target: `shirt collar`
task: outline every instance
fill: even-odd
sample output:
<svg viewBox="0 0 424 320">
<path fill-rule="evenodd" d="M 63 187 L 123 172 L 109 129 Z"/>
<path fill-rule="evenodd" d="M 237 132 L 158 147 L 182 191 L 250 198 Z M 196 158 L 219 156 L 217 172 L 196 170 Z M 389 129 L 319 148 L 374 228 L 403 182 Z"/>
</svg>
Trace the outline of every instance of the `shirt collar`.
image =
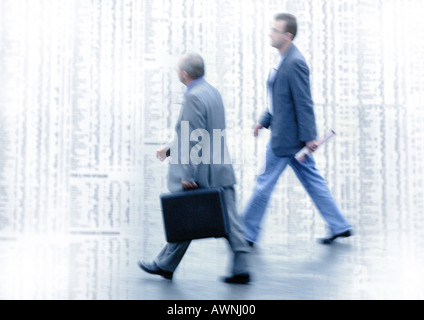
<svg viewBox="0 0 424 320">
<path fill-rule="evenodd" d="M 193 87 L 193 86 L 204 79 L 203 77 L 200 77 L 196 79 L 191 82 L 187 87 L 185 93 L 186 96 L 189 92 Z"/>
</svg>

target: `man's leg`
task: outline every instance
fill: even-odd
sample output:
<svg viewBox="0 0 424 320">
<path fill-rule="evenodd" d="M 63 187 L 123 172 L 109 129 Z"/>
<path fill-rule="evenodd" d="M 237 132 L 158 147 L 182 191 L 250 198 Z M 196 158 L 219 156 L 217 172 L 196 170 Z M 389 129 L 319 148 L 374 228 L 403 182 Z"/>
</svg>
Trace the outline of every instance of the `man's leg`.
<svg viewBox="0 0 424 320">
<path fill-rule="evenodd" d="M 316 167 L 315 161 L 312 156 L 308 156 L 304 162 L 300 162 L 293 158 L 291 158 L 290 165 L 292 167 L 298 178 L 312 199 L 324 219 L 328 225 L 333 235 L 341 234 L 352 228 L 352 227 L 345 218 L 339 208 L 336 204 L 326 182 Z"/>
<path fill-rule="evenodd" d="M 192 241 L 184 241 L 186 242 L 174 243 L 167 243 L 152 263 L 146 262 L 139 260 L 137 263 L 140 268 L 146 272 L 152 274 L 159 275 L 167 279 L 171 280 L 173 277 L 173 273 L 181 261 L 183 257 L 191 242 Z"/>
<path fill-rule="evenodd" d="M 233 275 L 242 274 L 249 274 L 249 268 L 248 264 L 247 257 L 249 250 L 248 245 L 243 235 L 240 218 L 237 213 L 236 204 L 236 198 L 235 191 L 233 186 L 224 188 L 226 205 L 228 213 L 230 228 L 230 233 L 228 239 L 231 248 L 234 254 L 233 263 L 233 269 L 232 271 Z"/>
<path fill-rule="evenodd" d="M 256 186 L 253 195 L 250 199 L 242 215 L 244 226 L 244 234 L 247 241 L 256 242 L 260 229 L 261 223 L 267 207 L 271 195 L 277 181 L 287 165 L 290 158 L 286 157 L 277 157 L 272 150 L 270 143 L 268 143 L 266 151 L 266 165 L 265 172 L 258 176 Z"/>
<path fill-rule="evenodd" d="M 192 241 L 183 241 L 185 242 L 173 243 L 167 243 L 155 259 L 154 261 L 159 268 L 166 271 L 170 272 L 174 272 L 177 267 L 181 261 L 191 242 Z"/>
</svg>

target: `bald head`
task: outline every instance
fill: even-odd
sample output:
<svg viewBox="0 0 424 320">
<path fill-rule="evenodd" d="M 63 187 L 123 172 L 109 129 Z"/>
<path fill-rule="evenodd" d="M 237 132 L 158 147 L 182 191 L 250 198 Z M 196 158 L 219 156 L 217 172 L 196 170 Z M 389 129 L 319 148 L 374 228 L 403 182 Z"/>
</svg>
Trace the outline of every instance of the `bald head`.
<svg viewBox="0 0 424 320">
<path fill-rule="evenodd" d="M 179 68 L 182 72 L 186 72 L 189 77 L 193 80 L 194 80 L 203 76 L 204 76 L 205 72 L 204 60 L 203 59 L 199 54 L 195 53 L 189 53 L 181 57 L 179 64 Z"/>
</svg>

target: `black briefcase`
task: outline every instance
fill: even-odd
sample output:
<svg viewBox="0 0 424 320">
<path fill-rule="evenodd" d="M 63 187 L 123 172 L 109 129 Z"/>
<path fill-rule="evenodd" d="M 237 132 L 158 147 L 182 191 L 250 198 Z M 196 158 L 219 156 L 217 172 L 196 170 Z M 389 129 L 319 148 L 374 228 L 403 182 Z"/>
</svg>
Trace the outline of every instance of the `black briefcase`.
<svg viewBox="0 0 424 320">
<path fill-rule="evenodd" d="M 216 238 L 223 237 L 227 237 L 229 233 L 229 223 L 228 214 L 225 201 L 223 188 L 211 188 L 209 189 L 199 189 L 191 191 L 186 191 L 178 193 L 164 194 L 160 196 L 161 200 L 164 225 L 167 241 L 172 243 L 190 240 L 215 237 Z"/>
</svg>

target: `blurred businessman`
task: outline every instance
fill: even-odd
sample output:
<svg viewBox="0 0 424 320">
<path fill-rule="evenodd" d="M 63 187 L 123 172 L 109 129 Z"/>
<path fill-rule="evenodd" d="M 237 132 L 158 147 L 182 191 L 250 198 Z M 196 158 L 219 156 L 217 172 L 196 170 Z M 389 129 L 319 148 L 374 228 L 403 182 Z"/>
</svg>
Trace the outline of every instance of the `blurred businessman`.
<svg viewBox="0 0 424 320">
<path fill-rule="evenodd" d="M 255 190 L 243 213 L 243 218 L 245 226 L 245 236 L 252 247 L 257 240 L 260 228 L 271 194 L 279 177 L 288 165 L 292 168 L 328 225 L 331 233 L 330 237 L 321 240 L 328 245 L 338 237 L 348 237 L 352 235 L 351 226 L 335 203 L 331 193 L 325 181 L 317 169 L 312 154 L 303 162 L 297 161 L 293 156 L 306 145 L 311 151 L 316 151 L 318 147 L 316 127 L 309 78 L 309 69 L 304 57 L 292 42 L 297 34 L 297 20 L 292 14 L 282 13 L 275 16 L 270 33 L 271 45 L 278 50 L 280 59 L 276 67 L 272 69 L 267 83 L 268 91 L 268 109 L 263 113 L 258 122 L 254 127 L 254 136 L 258 136 L 259 131 L 263 128 L 271 128 L 271 138 L 266 149 L 266 165 L 265 172 L 258 176 Z"/>
<path fill-rule="evenodd" d="M 236 208 L 234 184 L 235 178 L 233 168 L 229 160 L 228 151 L 222 133 L 225 129 L 225 112 L 223 103 L 220 93 L 204 79 L 204 62 L 201 56 L 197 54 L 188 54 L 181 57 L 177 70 L 180 81 L 187 87 L 177 123 L 175 128 L 176 136 L 171 146 L 163 146 L 157 150 L 157 158 L 162 161 L 171 156 L 168 174 L 168 187 L 171 192 L 176 192 L 197 188 L 198 184 L 205 188 L 223 187 L 225 191 L 225 199 L 230 221 L 230 232 L 228 240 L 233 253 L 233 262 L 232 275 L 224 279 L 226 283 L 234 283 L 247 284 L 250 280 L 250 276 L 247 263 L 248 245 L 244 238 Z M 172 279 L 173 274 L 183 257 L 191 242 L 186 241 L 178 243 L 167 243 L 153 262 L 149 263 L 139 261 L 138 266 L 148 273 L 160 275 L 168 279 Z M 204 134 L 200 141 L 193 141 L 189 138 L 195 133 Z M 203 162 L 192 157 L 198 157 L 200 152 Z M 210 140 L 206 139 L 206 135 Z"/>
</svg>

